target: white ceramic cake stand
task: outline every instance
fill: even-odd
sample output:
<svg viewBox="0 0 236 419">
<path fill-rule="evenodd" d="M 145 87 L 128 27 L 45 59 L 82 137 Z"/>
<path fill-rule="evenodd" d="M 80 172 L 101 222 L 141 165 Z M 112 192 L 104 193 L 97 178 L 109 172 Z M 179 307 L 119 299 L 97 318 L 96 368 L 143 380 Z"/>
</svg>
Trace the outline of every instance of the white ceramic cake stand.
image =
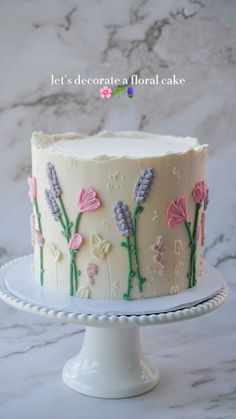
<svg viewBox="0 0 236 419">
<path fill-rule="evenodd" d="M 67 361 L 63 369 L 63 382 L 72 389 L 86 395 L 103 398 L 122 398 L 136 396 L 147 392 L 156 386 L 160 379 L 159 371 L 151 365 L 145 358 L 141 348 L 140 335 L 140 327 L 162 324 L 190 319 L 210 312 L 220 306 L 226 299 L 228 292 L 228 288 L 216 269 L 208 266 L 207 281 L 214 281 L 214 277 L 218 277 L 215 292 L 210 298 L 206 295 L 204 301 L 191 306 L 188 301 L 188 307 L 170 311 L 155 313 L 129 315 L 99 314 L 82 313 L 74 307 L 72 311 L 64 306 L 56 308 L 52 308 L 43 292 L 35 295 L 32 290 L 26 295 L 19 296 L 17 283 L 23 286 L 25 280 L 28 287 L 23 268 L 29 265 L 29 257 L 17 259 L 4 266 L 0 269 L 0 299 L 16 308 L 32 313 L 60 320 L 82 324 L 87 326 L 83 345 L 78 355 Z M 9 284 L 12 285 L 9 290 Z"/>
</svg>

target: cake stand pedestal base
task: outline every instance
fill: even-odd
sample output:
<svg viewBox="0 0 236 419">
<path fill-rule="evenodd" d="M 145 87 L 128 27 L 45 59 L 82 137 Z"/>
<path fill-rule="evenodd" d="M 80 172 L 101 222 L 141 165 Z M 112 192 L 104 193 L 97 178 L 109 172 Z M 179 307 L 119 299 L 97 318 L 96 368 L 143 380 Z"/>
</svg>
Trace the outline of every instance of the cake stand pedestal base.
<svg viewBox="0 0 236 419">
<path fill-rule="evenodd" d="M 79 354 L 67 361 L 63 369 L 63 380 L 65 384 L 74 390 L 90 396 L 102 398 L 120 398 L 136 396 L 147 392 L 158 384 L 160 377 L 158 370 L 154 369 L 145 358 L 141 347 L 139 327 L 118 327 L 114 328 L 108 327 L 103 328 L 97 327 L 87 327 L 82 348 Z"/>
<path fill-rule="evenodd" d="M 139 302 L 143 312 L 135 312 L 131 313 L 128 305 L 125 313 L 123 308 L 119 314 L 116 305 L 116 312 L 105 313 L 107 306 L 101 308 L 100 313 L 93 310 L 93 300 L 86 302 L 88 310 L 81 310 L 82 301 L 72 296 L 68 304 L 67 298 L 62 301 L 56 293 L 51 293 L 38 285 L 30 273 L 30 256 L 15 260 L 0 268 L 0 299 L 16 308 L 32 313 L 66 322 L 71 322 L 86 326 L 85 338 L 80 353 L 68 361 L 63 368 L 63 382 L 72 389 L 86 395 L 103 398 L 125 398 L 139 395 L 147 392 L 157 385 L 160 379 L 159 371 L 154 369 L 145 358 L 141 348 L 140 337 L 140 327 L 157 325 L 186 320 L 207 314 L 219 307 L 223 304 L 228 294 L 228 287 L 217 270 L 209 266 L 206 271 L 204 283 L 213 285 L 209 288 L 204 289 L 199 303 L 187 300 L 188 292 L 172 297 L 170 303 L 176 298 L 181 298 L 181 306 L 174 307 L 166 305 L 165 309 L 160 310 L 160 304 L 152 299 Z M 144 303 L 147 310 L 143 310 Z"/>
</svg>

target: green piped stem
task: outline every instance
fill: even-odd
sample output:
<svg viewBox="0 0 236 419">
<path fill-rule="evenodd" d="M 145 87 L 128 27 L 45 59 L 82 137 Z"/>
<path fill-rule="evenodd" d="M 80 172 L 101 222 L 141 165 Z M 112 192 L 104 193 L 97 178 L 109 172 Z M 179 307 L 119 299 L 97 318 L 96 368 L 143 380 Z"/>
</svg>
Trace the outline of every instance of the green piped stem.
<svg viewBox="0 0 236 419">
<path fill-rule="evenodd" d="M 139 263 L 139 259 L 137 241 L 137 218 L 139 214 L 143 211 L 143 207 L 138 203 L 137 203 L 134 208 L 133 217 L 133 235 L 134 241 L 133 252 L 135 260 L 135 268 L 137 276 L 138 282 L 138 284 L 137 282 L 139 292 L 142 293 L 143 289 L 143 284 L 146 280 L 146 278 L 142 277 L 140 273 Z"/>
<path fill-rule="evenodd" d="M 71 237 L 71 231 L 72 224 L 69 220 L 64 204 L 62 199 L 60 195 L 58 198 L 63 216 L 64 216 L 65 234 L 65 235 L 66 236 L 68 243 Z"/>
<path fill-rule="evenodd" d="M 43 254 L 43 247 L 40 247 L 40 283 L 42 287 L 44 283 L 44 269 Z"/>
<path fill-rule="evenodd" d="M 74 294 L 73 278 L 73 257 L 71 253 L 70 266 L 70 296 L 73 296 Z"/>
<path fill-rule="evenodd" d="M 78 289 L 78 279 L 80 275 L 80 271 L 77 269 L 75 259 L 78 250 L 72 249 L 70 249 L 70 295 L 73 296 L 76 292 Z M 68 243 L 69 243 L 71 236 L 71 231 L 70 231 L 72 224 L 69 220 L 67 215 L 65 216 L 66 212 L 61 197 L 60 198 L 60 203 L 63 215 L 64 215 L 65 221 L 64 221 L 61 216 L 60 221 L 63 231 Z M 79 227 L 79 223 L 81 218 L 82 213 L 78 213 L 75 224 L 74 225 L 74 233 L 75 235 L 78 231 Z M 63 210 L 64 207 L 64 212 Z"/>
<path fill-rule="evenodd" d="M 78 289 L 78 278 L 80 273 L 77 269 L 75 261 L 75 257 L 77 252 L 77 250 L 71 249 L 70 252 L 70 295 L 73 296 L 76 292 Z"/>
<path fill-rule="evenodd" d="M 70 249 L 70 295 L 73 296 L 76 292 L 78 289 L 78 278 L 80 274 L 76 266 L 75 258 L 78 251 L 74 249 Z M 60 217 L 60 223 L 62 227 L 63 233 L 67 241 L 68 244 L 71 238 L 71 228 L 73 224 L 70 222 L 62 199 L 61 196 L 58 198 L 63 217 L 64 218 Z M 74 225 L 74 234 L 78 232 L 80 219 L 82 214 L 83 213 L 78 213 L 75 224 Z"/>
<path fill-rule="evenodd" d="M 201 203 L 196 203 L 195 215 L 194 218 L 193 233 L 191 233 L 191 223 L 186 220 L 184 223 L 188 234 L 189 240 L 189 247 L 191 248 L 190 259 L 190 264 L 188 276 L 189 282 L 189 288 L 191 288 L 196 285 L 196 252 L 197 248 L 196 241 L 197 226 L 198 224 L 199 212 L 201 207 Z"/>
<path fill-rule="evenodd" d="M 70 250 L 70 296 L 73 296 L 74 294 L 75 286 L 74 288 L 74 283 L 77 284 L 77 279 L 75 276 L 77 271 L 76 270 L 74 256 L 75 258 L 74 251 L 72 250 Z M 67 230 L 66 224 L 65 223 L 61 216 L 59 219 L 62 228 L 62 232 L 65 237 L 67 241 L 67 243 L 69 243 L 71 236 L 70 230 Z M 66 233 L 69 231 L 69 234 Z"/>
<path fill-rule="evenodd" d="M 128 258 L 128 281 L 127 292 L 123 294 L 123 298 L 126 300 L 129 300 L 130 296 L 130 292 L 132 287 L 132 279 L 135 275 L 135 272 L 133 272 L 132 267 L 132 257 L 131 259 L 132 251 L 132 247 L 130 243 L 130 238 L 128 237 L 127 236 L 126 243 L 124 241 L 125 246 L 123 246 L 127 248 Z"/>
<path fill-rule="evenodd" d="M 189 242 L 189 246 L 191 250 L 190 257 L 190 262 L 189 271 L 187 275 L 187 276 L 189 280 L 189 288 L 192 288 L 193 286 L 193 257 L 195 253 L 195 245 L 191 231 L 191 224 L 190 222 L 186 220 L 184 223 L 185 226 L 188 234 Z"/>
<path fill-rule="evenodd" d="M 40 233 L 42 233 L 41 216 L 38 205 L 37 199 L 34 200 L 34 205 L 36 213 L 37 220 L 38 226 L 38 230 L 39 228 Z"/>
<path fill-rule="evenodd" d="M 66 239 L 69 244 L 69 242 L 70 238 L 66 235 L 66 227 L 64 222 L 62 218 L 60 216 L 59 220 L 63 231 L 62 232 L 62 233 Z"/>
<path fill-rule="evenodd" d="M 75 285 L 74 283 L 75 287 L 75 293 L 78 289 L 78 277 L 79 275 L 76 267 L 75 260 L 73 260 L 73 267 L 74 273 L 74 277 Z"/>
<path fill-rule="evenodd" d="M 40 283 L 42 287 L 44 283 L 44 270 L 43 253 L 43 246 L 41 246 L 40 249 Z M 41 216 L 38 205 L 37 199 L 35 199 L 34 202 L 34 206 L 37 220 L 38 228 L 39 232 L 42 234 Z"/>
<path fill-rule="evenodd" d="M 79 212 L 77 215 L 76 220 L 74 226 L 74 233 L 77 233 L 79 228 L 79 224 L 81 217 L 82 213 Z"/>
<path fill-rule="evenodd" d="M 196 239 L 197 226 L 198 224 L 199 214 L 201 207 L 201 203 L 196 203 L 195 215 L 194 220 L 193 235 L 193 239 L 195 246 L 195 251 L 192 257 L 193 257 L 193 286 L 195 286 L 197 282 L 196 277 L 196 252 L 197 248 Z"/>
<path fill-rule="evenodd" d="M 197 226 L 198 224 L 199 212 L 201 207 L 201 203 L 196 203 L 195 215 L 194 220 L 193 235 L 194 240 L 196 237 Z"/>
<path fill-rule="evenodd" d="M 77 249 L 75 252 L 74 250 L 73 265 L 74 275 L 75 287 L 74 287 L 76 292 L 78 289 L 78 279 L 80 275 L 80 270 L 77 269 L 75 261 L 75 257 L 78 251 Z M 79 212 L 77 215 L 76 220 L 74 226 L 74 234 L 78 233 L 80 220 L 81 220 L 82 213 Z"/>
</svg>

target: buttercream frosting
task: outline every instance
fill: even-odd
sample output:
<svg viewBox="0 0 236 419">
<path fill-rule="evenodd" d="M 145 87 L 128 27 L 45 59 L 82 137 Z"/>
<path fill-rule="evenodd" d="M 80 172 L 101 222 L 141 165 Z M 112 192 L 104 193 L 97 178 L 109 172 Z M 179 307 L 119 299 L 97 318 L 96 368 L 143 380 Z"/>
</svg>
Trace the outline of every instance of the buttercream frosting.
<svg viewBox="0 0 236 419">
<path fill-rule="evenodd" d="M 124 157 L 137 158 L 141 158 L 156 157 L 175 153 L 184 153 L 190 150 L 202 150 L 207 145 L 201 145 L 196 138 L 190 137 L 182 137 L 166 136 L 148 133 L 134 131 L 128 132 L 112 132 L 105 131 L 96 135 L 90 136 L 84 136 L 80 134 L 71 133 L 60 135 L 55 134 L 46 136 L 41 133 L 33 133 L 33 140 L 37 146 L 47 148 L 48 153 L 57 154 L 62 154 L 66 156 L 80 159 L 101 158 L 120 158 Z"/>
</svg>

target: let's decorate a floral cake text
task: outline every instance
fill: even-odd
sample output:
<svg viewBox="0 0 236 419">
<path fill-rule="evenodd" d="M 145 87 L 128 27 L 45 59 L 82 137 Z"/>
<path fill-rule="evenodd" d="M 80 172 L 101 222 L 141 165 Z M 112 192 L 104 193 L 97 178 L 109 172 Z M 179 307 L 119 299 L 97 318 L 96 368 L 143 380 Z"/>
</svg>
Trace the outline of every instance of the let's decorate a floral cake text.
<svg viewBox="0 0 236 419">
<path fill-rule="evenodd" d="M 184 85 L 187 80 L 174 74 L 164 77 L 160 77 L 157 73 L 152 77 L 141 77 L 134 73 L 129 79 L 124 77 L 113 77 L 115 76 L 107 77 L 87 77 L 77 73 L 77 76 L 73 77 L 66 74 L 60 75 L 51 74 L 51 85 L 79 85 L 77 86 L 96 85 L 98 86 L 103 85 L 107 86 L 122 85 L 132 85 L 136 86 L 140 85 L 154 85 Z"/>
</svg>

